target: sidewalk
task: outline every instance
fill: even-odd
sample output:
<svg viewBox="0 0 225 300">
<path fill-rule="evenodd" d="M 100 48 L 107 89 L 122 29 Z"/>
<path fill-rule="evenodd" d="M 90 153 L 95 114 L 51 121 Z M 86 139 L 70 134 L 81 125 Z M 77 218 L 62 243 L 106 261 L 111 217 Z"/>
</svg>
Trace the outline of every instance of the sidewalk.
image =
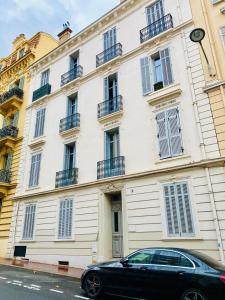
<svg viewBox="0 0 225 300">
<path fill-rule="evenodd" d="M 79 279 L 81 276 L 83 269 L 76 268 L 72 267 L 69 267 L 68 270 L 60 269 L 55 265 L 39 263 L 30 262 L 22 261 L 18 260 L 14 261 L 11 259 L 6 259 L 0 258 L 0 265 L 12 266 L 21 268 L 33 270 L 35 272 L 43 272 L 53 274 L 61 275 L 75 278 Z"/>
</svg>

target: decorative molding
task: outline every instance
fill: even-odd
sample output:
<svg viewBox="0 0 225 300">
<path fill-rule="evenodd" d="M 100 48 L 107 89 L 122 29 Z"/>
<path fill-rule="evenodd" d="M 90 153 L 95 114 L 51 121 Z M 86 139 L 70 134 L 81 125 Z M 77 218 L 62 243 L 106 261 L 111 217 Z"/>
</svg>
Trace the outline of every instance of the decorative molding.
<svg viewBox="0 0 225 300">
<path fill-rule="evenodd" d="M 66 138 L 72 138 L 72 137 L 74 138 L 80 131 L 80 127 L 75 127 L 68 130 L 64 131 L 63 131 L 59 133 L 61 137 Z"/>
<path fill-rule="evenodd" d="M 30 142 L 28 146 L 33 150 L 37 148 L 41 148 L 45 143 L 45 136 L 40 136 L 42 137 L 35 138 Z"/>
<path fill-rule="evenodd" d="M 103 123 L 111 121 L 118 120 L 118 118 L 122 117 L 123 115 L 123 110 L 119 110 L 119 111 L 106 115 L 100 118 L 98 118 L 98 121 L 101 123 Z"/>
<path fill-rule="evenodd" d="M 181 84 L 172 84 L 174 85 L 170 85 L 152 93 L 144 97 L 148 97 L 147 101 L 150 105 L 154 105 L 176 98 L 180 96 L 182 92 L 180 85 Z"/>
<path fill-rule="evenodd" d="M 203 88 L 203 91 L 207 93 L 212 91 L 214 89 L 220 88 L 222 85 L 222 87 L 225 86 L 225 82 L 224 80 L 222 81 L 214 81 L 206 84 L 205 88 Z"/>
</svg>

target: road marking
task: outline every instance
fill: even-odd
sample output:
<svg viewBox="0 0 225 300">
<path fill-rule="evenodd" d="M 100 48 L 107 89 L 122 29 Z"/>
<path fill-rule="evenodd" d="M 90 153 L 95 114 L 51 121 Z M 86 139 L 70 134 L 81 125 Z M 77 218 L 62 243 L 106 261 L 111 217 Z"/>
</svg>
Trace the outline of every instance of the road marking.
<svg viewBox="0 0 225 300">
<path fill-rule="evenodd" d="M 74 295 L 75 298 L 77 298 L 89 300 L 89 298 L 77 295 Z"/>
<path fill-rule="evenodd" d="M 52 289 L 50 289 L 50 291 L 62 294 L 63 293 L 65 293 L 63 291 Z"/>
<path fill-rule="evenodd" d="M 11 284 L 18 286 L 22 286 L 22 283 L 12 282 Z"/>
<path fill-rule="evenodd" d="M 33 290 L 39 291 L 41 289 L 39 288 L 33 287 L 31 286 L 23 285 L 23 287 L 28 289 Z"/>
<path fill-rule="evenodd" d="M 22 283 L 22 281 L 14 280 L 13 281 L 13 282 L 20 283 Z"/>
<path fill-rule="evenodd" d="M 37 288 L 41 288 L 41 286 L 33 284 L 31 284 L 31 286 Z"/>
<path fill-rule="evenodd" d="M 0 279 L 5 280 L 7 280 L 7 278 L 3 277 L 0 276 Z"/>
</svg>

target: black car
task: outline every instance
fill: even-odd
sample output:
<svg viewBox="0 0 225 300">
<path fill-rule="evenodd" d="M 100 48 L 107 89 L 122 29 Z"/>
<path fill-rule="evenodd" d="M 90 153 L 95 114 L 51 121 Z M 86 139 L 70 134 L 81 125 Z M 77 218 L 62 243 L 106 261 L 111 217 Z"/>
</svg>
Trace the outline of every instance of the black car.
<svg viewBox="0 0 225 300">
<path fill-rule="evenodd" d="M 88 266 L 82 275 L 81 281 L 81 285 L 90 299 L 98 299 L 104 294 L 119 296 L 123 296 L 134 299 L 154 299 L 205 300 L 225 300 L 225 266 L 213 259 L 197 251 L 174 248 L 145 248 L 137 251 L 118 261 L 114 261 Z"/>
</svg>

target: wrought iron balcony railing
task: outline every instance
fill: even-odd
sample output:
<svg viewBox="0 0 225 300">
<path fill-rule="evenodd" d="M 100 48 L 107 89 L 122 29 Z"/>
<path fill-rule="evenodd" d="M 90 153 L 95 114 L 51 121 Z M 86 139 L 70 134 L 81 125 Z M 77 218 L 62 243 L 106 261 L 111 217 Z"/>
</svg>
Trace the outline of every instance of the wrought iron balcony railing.
<svg viewBox="0 0 225 300">
<path fill-rule="evenodd" d="M 23 99 L 23 94 L 24 94 L 23 90 L 19 89 L 21 88 L 16 87 L 14 88 L 13 88 L 7 92 L 1 95 L 0 96 L 0 104 L 1 104 L 8 100 L 12 97 L 15 96 L 21 99 Z"/>
<path fill-rule="evenodd" d="M 118 56 L 121 56 L 122 54 L 122 47 L 121 43 L 118 43 L 113 46 L 107 49 L 101 53 L 96 56 L 96 67 L 98 67 L 103 64 L 109 61 Z"/>
<path fill-rule="evenodd" d="M 2 169 L 0 171 L 0 182 L 5 183 L 10 183 L 11 179 L 11 172 L 10 170 Z"/>
<path fill-rule="evenodd" d="M 78 172 L 78 168 L 71 168 L 73 169 L 69 169 L 57 172 L 56 174 L 56 178 L 55 185 L 56 188 L 65 186 L 72 185 L 77 183 Z"/>
<path fill-rule="evenodd" d="M 46 95 L 49 95 L 51 92 L 51 85 L 49 84 L 47 84 L 43 86 L 33 92 L 33 96 L 32 101 L 35 101 L 42 97 Z"/>
<path fill-rule="evenodd" d="M 120 156 L 118 157 L 117 157 L 101 161 L 97 162 L 97 179 L 100 179 L 108 177 L 123 175 L 125 174 L 125 158 L 124 156 Z"/>
<path fill-rule="evenodd" d="M 122 96 L 120 94 L 112 99 L 108 100 L 98 104 L 98 118 L 100 118 L 113 113 L 119 111 L 123 110 Z"/>
<path fill-rule="evenodd" d="M 11 137 L 16 138 L 18 134 L 18 128 L 15 127 L 11 125 L 10 126 L 6 126 L 1 129 L 0 130 L 0 139 L 3 138 L 7 137 Z"/>
<path fill-rule="evenodd" d="M 60 120 L 60 126 L 59 131 L 62 132 L 66 131 L 73 128 L 80 127 L 80 114 L 78 113 L 71 115 L 65 118 Z"/>
<path fill-rule="evenodd" d="M 171 14 L 167 14 L 158 20 L 149 25 L 141 30 L 140 31 L 140 42 L 142 43 L 148 40 L 173 27 L 173 20 Z"/>
<path fill-rule="evenodd" d="M 70 70 L 66 73 L 61 76 L 61 86 L 62 86 L 70 82 L 71 81 L 80 77 L 83 75 L 83 67 L 79 65 L 77 67 Z"/>
</svg>

